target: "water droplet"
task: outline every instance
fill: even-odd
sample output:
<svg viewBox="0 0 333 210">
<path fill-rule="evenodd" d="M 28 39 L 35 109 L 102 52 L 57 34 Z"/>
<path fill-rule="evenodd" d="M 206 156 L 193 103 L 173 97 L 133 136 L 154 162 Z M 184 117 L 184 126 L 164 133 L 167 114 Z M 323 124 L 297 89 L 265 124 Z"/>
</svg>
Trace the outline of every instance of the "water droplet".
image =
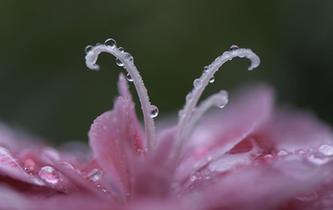
<svg viewBox="0 0 333 210">
<path fill-rule="evenodd" d="M 97 169 L 93 169 L 88 175 L 88 177 L 91 181 L 95 182 L 99 181 L 102 177 L 103 174 L 102 171 L 101 171 Z"/>
<path fill-rule="evenodd" d="M 239 46 L 238 46 L 234 44 L 232 45 L 231 45 L 229 49 L 231 50 L 235 50 L 239 49 Z"/>
<path fill-rule="evenodd" d="M 195 87 L 197 87 L 201 86 L 201 80 L 199 79 L 195 79 L 193 83 L 194 88 Z"/>
<path fill-rule="evenodd" d="M 126 57 L 124 58 L 130 62 L 134 62 L 134 58 L 130 53 L 126 53 L 124 57 Z"/>
<path fill-rule="evenodd" d="M 285 150 L 282 150 L 278 151 L 277 155 L 281 157 L 289 155 L 287 154 L 289 153 Z"/>
<path fill-rule="evenodd" d="M 183 116 L 184 112 L 184 110 L 180 110 L 178 113 L 178 116 L 181 117 Z"/>
<path fill-rule="evenodd" d="M 319 152 L 326 156 L 333 156 L 333 147 L 329 145 L 323 144 L 325 145 L 321 145 L 318 150 L 319 150 Z"/>
<path fill-rule="evenodd" d="M 124 64 L 121 60 L 117 58 L 116 61 L 116 65 L 120 67 L 123 67 L 124 65 Z"/>
<path fill-rule="evenodd" d="M 26 159 L 24 162 L 24 170 L 28 172 L 29 173 L 33 172 L 35 169 L 36 163 L 31 159 Z"/>
<path fill-rule="evenodd" d="M 106 40 L 105 41 L 104 43 L 106 46 L 115 47 L 116 43 L 116 41 L 114 39 L 110 38 Z"/>
<path fill-rule="evenodd" d="M 87 45 L 85 48 L 85 53 L 87 53 L 94 47 L 91 45 Z"/>
<path fill-rule="evenodd" d="M 186 97 L 186 101 L 187 101 L 191 100 L 192 96 L 192 93 L 191 92 L 187 94 Z"/>
<path fill-rule="evenodd" d="M 302 149 L 299 149 L 295 152 L 299 155 L 305 155 L 306 153 L 306 151 Z"/>
<path fill-rule="evenodd" d="M 272 154 L 267 154 L 263 156 L 264 159 L 268 161 L 274 160 L 272 159 L 274 158 Z"/>
<path fill-rule="evenodd" d="M 159 112 L 159 110 L 157 106 L 153 105 L 151 105 L 150 113 L 150 117 L 152 118 L 156 118 L 158 116 Z"/>
<path fill-rule="evenodd" d="M 119 47 L 118 50 L 122 53 L 126 52 L 125 51 L 123 47 Z"/>
<path fill-rule="evenodd" d="M 57 173 L 53 167 L 49 166 L 45 166 L 41 168 L 38 174 L 43 181 L 49 184 L 55 185 L 56 184 L 59 182 L 59 178 L 57 174 Z"/>
<path fill-rule="evenodd" d="M 312 164 L 319 165 L 323 165 L 329 162 L 329 158 L 325 157 L 321 157 L 320 155 L 316 154 L 311 154 L 308 158 L 307 156 L 308 161 L 312 163 Z"/>
<path fill-rule="evenodd" d="M 217 105 L 218 108 L 223 109 L 226 105 L 226 103 L 224 102 L 219 105 Z"/>
<path fill-rule="evenodd" d="M 190 181 L 193 182 L 197 180 L 197 176 L 196 175 L 192 175 L 190 178 Z"/>
<path fill-rule="evenodd" d="M 133 79 L 130 74 L 131 73 L 127 73 L 126 77 L 127 81 L 132 82 L 133 82 Z"/>
<path fill-rule="evenodd" d="M 214 83 L 215 81 L 215 77 L 214 76 L 210 78 L 212 79 L 209 80 L 209 83 Z"/>
<path fill-rule="evenodd" d="M 203 68 L 204 72 L 206 72 L 208 70 L 209 66 L 204 66 L 204 70 Z"/>
<path fill-rule="evenodd" d="M 298 198 L 298 200 L 307 202 L 316 200 L 318 198 L 318 194 L 315 192 L 311 192 L 313 193 L 306 194 L 299 196 L 296 197 L 297 200 Z"/>
</svg>

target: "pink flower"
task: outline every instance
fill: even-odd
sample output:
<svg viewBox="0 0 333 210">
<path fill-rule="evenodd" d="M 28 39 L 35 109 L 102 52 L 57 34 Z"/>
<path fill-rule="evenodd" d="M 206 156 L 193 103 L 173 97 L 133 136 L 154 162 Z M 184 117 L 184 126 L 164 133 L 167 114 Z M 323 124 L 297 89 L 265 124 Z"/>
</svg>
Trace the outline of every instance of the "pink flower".
<svg viewBox="0 0 333 210">
<path fill-rule="evenodd" d="M 120 95 L 115 101 L 113 110 L 104 113 L 95 119 L 89 132 L 89 141 L 92 154 L 83 146 L 74 145 L 72 150 L 64 149 L 56 150 L 37 142 L 35 139 L 13 132 L 4 126 L 0 126 L 0 209 L 49 210 L 62 209 L 103 210 L 252 210 L 333 209 L 333 180 L 332 176 L 333 138 L 332 132 L 311 115 L 290 109 L 278 110 L 274 108 L 273 94 L 270 88 L 262 85 L 243 90 L 237 97 L 232 97 L 230 103 L 224 108 L 228 101 L 227 91 L 222 91 L 197 104 L 206 85 L 213 82 L 213 76 L 223 63 L 235 57 L 248 57 L 251 61 L 250 70 L 259 65 L 259 59 L 250 49 L 242 49 L 234 46 L 215 60 L 212 64 L 206 67 L 201 77 L 194 81 L 194 88 L 186 98 L 186 103 L 179 115 L 179 122 L 173 126 L 164 125 L 155 133 L 154 119 L 158 113 L 158 108 L 150 103 L 146 89 L 133 61 L 132 56 L 116 47 L 114 40 L 110 39 L 103 45 L 98 45 L 89 48 L 86 57 L 87 66 L 92 69 L 97 69 L 96 61 L 101 51 L 113 54 L 118 60 L 118 65 L 124 67 L 128 72 L 127 79 L 135 84 L 143 111 L 145 131 L 143 131 L 135 113 L 131 95 L 128 90 L 126 79 L 121 74 L 118 83 Z M 206 114 L 206 111 L 214 105 L 225 109 Z"/>
</svg>

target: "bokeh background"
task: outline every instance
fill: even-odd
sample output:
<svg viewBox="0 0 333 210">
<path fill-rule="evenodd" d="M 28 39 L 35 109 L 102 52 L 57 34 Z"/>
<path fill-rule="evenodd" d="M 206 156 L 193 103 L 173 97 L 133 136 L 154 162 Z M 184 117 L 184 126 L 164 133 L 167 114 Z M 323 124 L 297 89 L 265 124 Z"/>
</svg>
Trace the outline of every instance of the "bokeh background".
<svg viewBox="0 0 333 210">
<path fill-rule="evenodd" d="M 253 81 L 263 81 L 270 84 L 276 88 L 281 103 L 288 103 L 300 108 L 311 110 L 326 122 L 333 124 L 333 73 L 332 69 L 333 49 L 333 1 L 281 0 L 277 1 L 257 0 L 163 0 L 114 0 L 74 1 L 62 0 L 53 1 L 41 0 L 0 0 L 0 119 L 9 125 L 46 138 L 57 144 L 69 140 L 85 140 L 90 123 L 100 113 L 111 108 L 116 92 L 116 82 L 119 69 L 114 63 L 114 57 L 103 55 L 99 62 L 102 66 L 100 73 L 88 71 L 84 64 L 84 49 L 86 45 L 101 42 L 110 37 L 116 38 L 117 42 L 134 56 L 154 104 L 158 105 L 162 116 L 174 112 L 183 106 L 185 94 L 191 89 L 193 79 L 199 76 L 203 68 L 232 44 L 237 44 L 242 47 L 251 48 L 261 56 L 262 64 L 258 71 L 246 72 L 248 61 L 239 59 L 230 62 L 216 76 L 216 82 L 207 89 L 206 95 L 220 89 L 231 90 L 239 85 Z"/>
</svg>

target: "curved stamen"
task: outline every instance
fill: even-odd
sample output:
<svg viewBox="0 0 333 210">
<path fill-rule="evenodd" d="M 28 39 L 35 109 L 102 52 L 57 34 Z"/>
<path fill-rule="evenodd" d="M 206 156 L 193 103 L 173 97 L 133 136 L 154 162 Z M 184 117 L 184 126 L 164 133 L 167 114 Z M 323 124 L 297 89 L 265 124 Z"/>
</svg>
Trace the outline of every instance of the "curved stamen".
<svg viewBox="0 0 333 210">
<path fill-rule="evenodd" d="M 131 79 L 134 83 L 141 105 L 141 108 L 143 113 L 144 123 L 147 141 L 148 145 L 148 149 L 152 149 L 154 143 L 155 135 L 155 124 L 153 118 L 154 116 L 150 114 L 155 108 L 156 110 L 155 106 L 151 104 L 148 94 L 148 92 L 145 86 L 141 76 L 138 70 L 133 61 L 133 57 L 122 49 L 117 47 L 114 42 L 113 44 L 109 45 L 107 43 L 103 44 L 98 44 L 95 46 L 90 46 L 88 51 L 85 57 L 85 61 L 88 68 L 92 70 L 99 70 L 99 66 L 100 65 L 96 64 L 99 54 L 104 52 L 112 55 L 116 57 L 117 61 L 117 65 L 124 67 L 128 73 Z"/>
<path fill-rule="evenodd" d="M 228 95 L 227 91 L 223 90 L 221 90 L 221 91 L 210 96 L 206 99 L 200 103 L 193 113 L 193 114 L 190 121 L 186 126 L 184 129 L 184 139 L 186 139 L 192 132 L 199 121 L 202 117 L 210 108 L 215 106 L 216 107 L 223 108 L 227 105 L 228 101 Z"/>
<path fill-rule="evenodd" d="M 178 128 L 177 134 L 176 139 L 177 137 L 175 148 L 176 154 L 181 148 L 182 144 L 184 140 L 185 128 L 187 123 L 191 120 L 193 111 L 194 111 L 197 104 L 205 88 L 210 82 L 214 75 L 224 63 L 236 57 L 244 58 L 243 57 L 247 58 L 252 62 L 248 70 L 252 70 L 256 68 L 260 64 L 260 60 L 258 56 L 250 49 L 239 48 L 237 47 L 233 47 L 228 51 L 224 52 L 221 56 L 217 57 L 210 65 L 206 67 L 203 73 L 200 78 L 194 80 L 194 87 L 192 91 L 188 95 L 186 98 L 186 102 L 183 109 L 179 119 L 177 128 Z"/>
</svg>

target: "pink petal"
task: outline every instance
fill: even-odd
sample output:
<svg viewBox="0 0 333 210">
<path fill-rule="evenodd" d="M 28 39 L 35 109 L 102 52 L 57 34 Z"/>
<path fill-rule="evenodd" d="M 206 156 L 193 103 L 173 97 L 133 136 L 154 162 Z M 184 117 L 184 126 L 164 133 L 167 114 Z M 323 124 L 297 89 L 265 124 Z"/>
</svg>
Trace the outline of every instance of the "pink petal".
<svg viewBox="0 0 333 210">
<path fill-rule="evenodd" d="M 259 86 L 244 91 L 236 98 L 231 98 L 231 102 L 226 106 L 225 110 L 223 110 L 210 116 L 198 126 L 191 139 L 188 140 L 185 152 L 185 160 L 179 169 L 178 174 L 179 178 L 183 177 L 187 177 L 196 170 L 205 165 L 209 162 L 221 156 L 230 150 L 243 140 L 256 131 L 263 123 L 267 121 L 272 111 L 273 97 L 271 89 L 265 86 Z"/>
<path fill-rule="evenodd" d="M 104 170 L 106 173 L 111 174 L 111 181 L 115 187 L 124 192 L 128 192 L 130 187 L 130 159 L 134 156 L 141 154 L 145 151 L 146 143 L 143 137 L 140 125 L 137 119 L 135 112 L 134 105 L 132 101 L 131 96 L 128 90 L 126 79 L 121 75 L 119 78 L 119 89 L 121 93 L 121 96 L 117 98 L 112 111 L 105 112 L 94 121 L 89 132 L 90 143 L 94 156 L 99 164 Z"/>
<path fill-rule="evenodd" d="M 203 203 L 203 209 L 226 209 L 249 210 L 283 209 L 283 206 L 287 206 L 289 201 L 298 197 L 299 196 L 313 193 L 322 183 L 324 179 L 330 176 L 326 173 L 321 173 L 324 171 L 328 172 L 330 168 L 318 168 L 310 166 L 299 160 L 292 160 L 278 160 L 275 164 L 263 166 L 264 165 L 251 166 L 234 171 L 223 177 L 217 178 L 215 184 L 209 186 L 204 190 L 199 191 L 200 196 L 197 197 L 202 205 Z M 295 208 L 292 210 L 301 209 L 303 208 Z"/>
<path fill-rule="evenodd" d="M 322 123 L 314 116 L 308 113 L 292 110 L 284 110 L 276 113 L 268 125 L 263 128 L 261 132 L 267 141 L 273 142 L 277 150 L 286 150 L 292 152 L 301 150 L 306 151 L 315 150 L 319 149 L 323 145 L 329 145 L 333 151 L 333 133 L 330 128 Z"/>
</svg>

